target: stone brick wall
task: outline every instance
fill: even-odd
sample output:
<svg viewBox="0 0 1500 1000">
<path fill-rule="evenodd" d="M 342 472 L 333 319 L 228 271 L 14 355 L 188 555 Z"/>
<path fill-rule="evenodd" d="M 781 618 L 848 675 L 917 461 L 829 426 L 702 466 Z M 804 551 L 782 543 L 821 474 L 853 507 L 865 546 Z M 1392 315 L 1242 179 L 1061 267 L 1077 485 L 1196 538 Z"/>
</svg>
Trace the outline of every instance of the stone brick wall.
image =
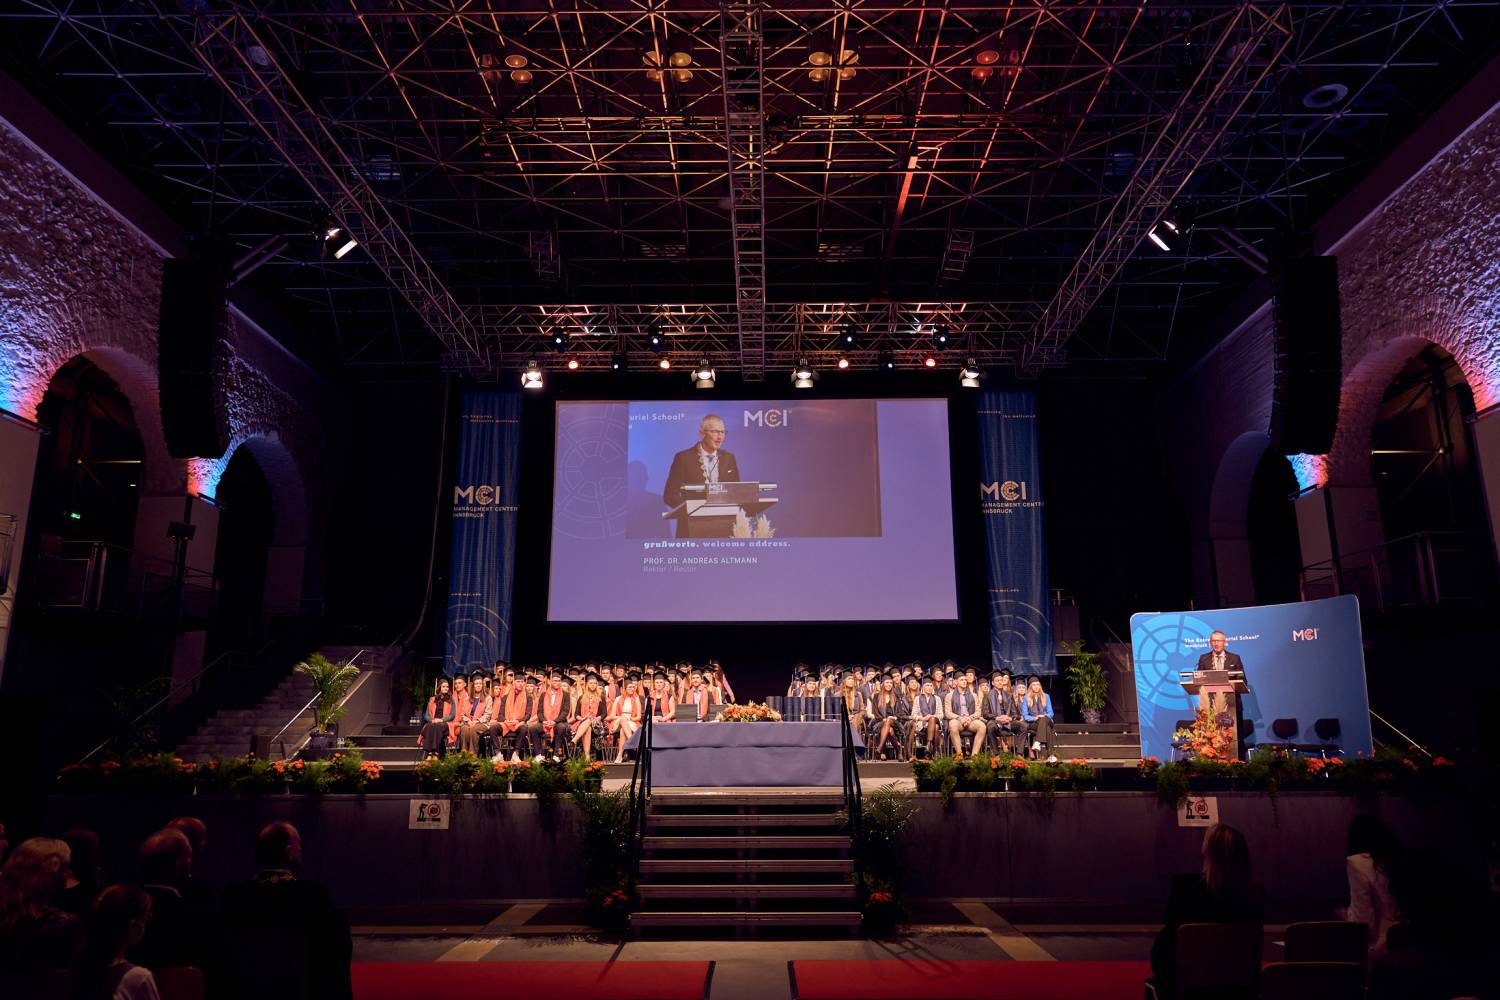
<svg viewBox="0 0 1500 1000">
<path fill-rule="evenodd" d="M 1328 456 L 1299 456 L 1292 466 L 1303 483 L 1368 489 L 1370 482 L 1369 440 L 1378 406 L 1394 374 L 1429 341 L 1452 353 L 1465 374 L 1479 410 L 1500 403 L 1500 169 L 1500 111 L 1493 108 L 1403 184 L 1350 233 L 1320 233 L 1321 240 L 1339 259 L 1344 374 L 1334 447 Z M 1161 423 L 1179 492 L 1198 538 L 1244 537 L 1225 518 L 1227 491 L 1250 481 L 1230 474 L 1223 465 L 1248 459 L 1241 435 L 1270 429 L 1272 346 L 1269 308 L 1243 323 L 1174 386 L 1163 406 Z M 1341 534 L 1369 545 L 1372 526 L 1355 525 L 1373 516 L 1368 502 L 1341 527 Z"/>
<path fill-rule="evenodd" d="M 52 377 L 69 359 L 84 355 L 118 381 L 131 404 L 145 451 L 140 489 L 147 494 L 175 494 L 191 489 L 211 495 L 233 451 L 218 460 L 182 460 L 169 457 L 163 436 L 156 381 L 157 325 L 163 253 L 0 119 L 0 406 L 32 419 Z M 265 363 L 276 354 L 264 332 L 232 310 L 229 346 L 232 354 L 225 394 L 235 448 L 248 442 L 269 479 L 277 509 L 277 544 L 305 544 L 313 515 L 327 506 L 307 494 L 306 470 L 324 468 L 326 451 L 320 430 L 320 403 L 312 379 L 293 362 Z"/>
</svg>

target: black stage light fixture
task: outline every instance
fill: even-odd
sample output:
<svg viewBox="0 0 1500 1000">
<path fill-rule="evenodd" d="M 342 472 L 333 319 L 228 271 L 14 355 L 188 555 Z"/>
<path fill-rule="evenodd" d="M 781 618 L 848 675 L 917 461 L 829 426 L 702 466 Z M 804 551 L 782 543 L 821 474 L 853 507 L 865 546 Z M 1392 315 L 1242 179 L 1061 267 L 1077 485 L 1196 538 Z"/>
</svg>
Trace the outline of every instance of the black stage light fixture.
<svg viewBox="0 0 1500 1000">
<path fill-rule="evenodd" d="M 543 373 L 539 362 L 534 360 L 528 362 L 525 369 L 521 374 L 521 382 L 523 389 L 540 390 L 544 387 Z"/>
<path fill-rule="evenodd" d="M 880 351 L 878 362 L 880 370 L 884 372 L 892 372 L 896 369 L 896 364 L 894 356 L 890 350 Z"/>
<path fill-rule="evenodd" d="M 801 389 L 814 389 L 818 374 L 806 359 L 799 359 L 792 371 L 791 378 L 794 388 Z"/>
<path fill-rule="evenodd" d="M 610 366 L 612 372 L 623 372 L 627 370 L 627 356 L 623 353 L 618 352 L 611 355 Z"/>
<path fill-rule="evenodd" d="M 984 376 L 975 359 L 971 357 L 966 360 L 959 373 L 961 388 L 979 388 Z"/>
<path fill-rule="evenodd" d="M 714 388 L 716 383 L 716 372 L 708 360 L 703 358 L 692 373 L 692 378 L 695 388 L 702 390 L 709 390 Z"/>
<path fill-rule="evenodd" d="M 566 350 L 568 343 L 568 339 L 567 335 L 561 332 L 553 332 L 549 338 L 553 350 L 560 353 Z"/>
</svg>

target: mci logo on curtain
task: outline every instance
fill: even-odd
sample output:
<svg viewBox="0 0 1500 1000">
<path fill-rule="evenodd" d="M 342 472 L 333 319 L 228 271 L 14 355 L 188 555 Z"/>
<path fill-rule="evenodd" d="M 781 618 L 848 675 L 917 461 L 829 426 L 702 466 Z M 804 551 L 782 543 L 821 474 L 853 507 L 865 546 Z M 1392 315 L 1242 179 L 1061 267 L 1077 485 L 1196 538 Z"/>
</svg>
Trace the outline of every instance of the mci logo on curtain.
<svg viewBox="0 0 1500 1000">
<path fill-rule="evenodd" d="M 981 449 L 980 509 L 983 514 L 990 600 L 992 668 L 1032 674 L 1056 674 L 1056 664 L 1048 593 L 1045 525 L 1034 396 L 1033 392 L 988 390 L 982 393 L 978 414 Z"/>
</svg>

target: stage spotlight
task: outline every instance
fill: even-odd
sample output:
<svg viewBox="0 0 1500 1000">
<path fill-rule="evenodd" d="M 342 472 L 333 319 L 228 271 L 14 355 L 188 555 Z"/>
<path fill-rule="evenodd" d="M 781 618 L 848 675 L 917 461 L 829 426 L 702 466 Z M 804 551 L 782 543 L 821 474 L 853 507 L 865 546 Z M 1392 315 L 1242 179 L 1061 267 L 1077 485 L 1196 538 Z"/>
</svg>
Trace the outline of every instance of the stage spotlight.
<svg viewBox="0 0 1500 1000">
<path fill-rule="evenodd" d="M 796 389 L 813 389 L 818 375 L 806 359 L 799 359 L 791 374 L 792 384 Z"/>
<path fill-rule="evenodd" d="M 979 368 L 975 359 L 971 357 L 966 360 L 959 373 L 961 387 L 968 388 L 979 388 L 981 381 L 984 377 L 984 373 Z"/>
<path fill-rule="evenodd" d="M 627 367 L 627 356 L 621 353 L 616 353 L 611 355 L 611 359 L 610 366 L 612 371 L 617 372 L 625 371 Z"/>
<path fill-rule="evenodd" d="M 924 357 L 923 363 L 926 368 L 931 369 L 936 368 L 938 363 L 936 357 L 929 354 Z"/>
<path fill-rule="evenodd" d="M 341 259 L 358 246 L 358 241 L 351 235 L 346 235 L 345 241 L 334 253 L 334 259 Z"/>
<path fill-rule="evenodd" d="M 325 217 L 318 227 L 318 233 L 321 237 L 324 256 L 331 251 L 334 259 L 341 259 L 358 245 L 358 240 L 346 229 L 330 217 Z"/>
<path fill-rule="evenodd" d="M 554 350 L 560 352 L 564 351 L 567 347 L 568 341 L 566 334 L 559 332 L 554 332 L 550 337 L 550 341 Z"/>
<path fill-rule="evenodd" d="M 575 371 L 579 369 L 580 365 L 579 361 L 575 358 L 570 358 L 567 362 L 567 368 L 570 370 Z"/>
<path fill-rule="evenodd" d="M 658 367 L 663 370 L 667 370 L 671 368 L 671 363 L 670 359 L 663 357 L 658 362 Z"/>
<path fill-rule="evenodd" d="M 882 351 L 879 356 L 879 366 L 882 371 L 890 372 L 895 370 L 895 360 L 893 354 L 889 351 Z"/>
<path fill-rule="evenodd" d="M 930 334 L 934 347 L 940 350 L 946 348 L 948 341 L 948 334 L 945 328 L 940 325 L 935 325 L 932 329 Z"/>
<path fill-rule="evenodd" d="M 1162 252 L 1170 252 L 1176 248 L 1182 232 L 1178 223 L 1172 217 L 1164 217 L 1162 220 L 1148 230 L 1147 236 Z"/>
<path fill-rule="evenodd" d="M 664 340 L 660 332 L 654 331 L 650 334 L 648 342 L 649 346 L 652 351 L 659 351 L 663 348 Z"/>
<path fill-rule="evenodd" d="M 692 377 L 695 388 L 705 390 L 714 388 L 716 380 L 716 372 L 705 358 L 699 364 L 692 373 Z"/>
<path fill-rule="evenodd" d="M 852 349 L 858 341 L 858 335 L 854 329 L 850 327 L 843 332 L 840 339 L 842 344 L 848 349 Z"/>
<path fill-rule="evenodd" d="M 837 361 L 837 367 L 841 370 L 847 370 L 850 366 L 850 362 L 848 358 L 844 356 L 840 356 Z"/>
<path fill-rule="evenodd" d="M 543 373 L 541 367 L 537 361 L 530 361 L 521 375 L 521 382 L 523 389 L 540 390 L 544 385 Z"/>
</svg>

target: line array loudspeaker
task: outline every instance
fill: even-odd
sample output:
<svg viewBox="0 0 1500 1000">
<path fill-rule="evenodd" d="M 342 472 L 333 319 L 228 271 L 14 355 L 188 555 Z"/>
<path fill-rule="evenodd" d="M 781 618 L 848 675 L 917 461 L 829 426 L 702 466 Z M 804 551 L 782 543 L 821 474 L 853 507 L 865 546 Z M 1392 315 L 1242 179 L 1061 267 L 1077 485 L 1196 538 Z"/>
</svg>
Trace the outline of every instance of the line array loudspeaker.
<svg viewBox="0 0 1500 1000">
<path fill-rule="evenodd" d="M 1341 324 L 1337 261 L 1333 256 L 1307 256 L 1283 261 L 1273 272 L 1273 334 L 1274 384 L 1272 431 L 1283 453 L 1325 454 L 1330 452 L 1338 417 L 1342 373 Z"/>
<path fill-rule="evenodd" d="M 230 443 L 229 421 L 223 401 L 228 359 L 227 274 L 220 263 L 191 259 L 169 259 L 164 262 L 159 317 L 158 365 L 159 395 L 164 434 L 169 454 L 177 458 L 222 456 Z"/>
</svg>

